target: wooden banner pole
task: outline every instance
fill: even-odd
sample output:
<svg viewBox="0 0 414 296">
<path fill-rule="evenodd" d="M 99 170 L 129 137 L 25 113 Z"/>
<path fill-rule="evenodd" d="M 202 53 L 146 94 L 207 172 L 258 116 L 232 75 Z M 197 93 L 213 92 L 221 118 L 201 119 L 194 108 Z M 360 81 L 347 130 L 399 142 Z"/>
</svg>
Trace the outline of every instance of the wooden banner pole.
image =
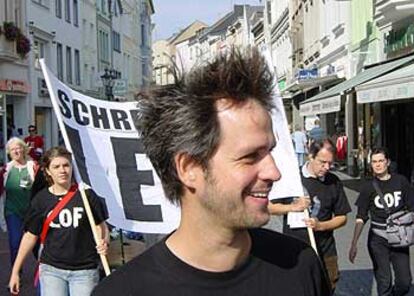
<svg viewBox="0 0 414 296">
<path fill-rule="evenodd" d="M 103 238 L 98 237 L 98 232 L 96 228 L 95 220 L 92 213 L 89 202 L 87 198 L 84 186 L 79 186 L 79 188 L 83 202 L 85 209 L 92 231 L 95 242 L 97 245 L 101 240 Z M 105 255 L 100 254 L 100 259 L 106 275 L 107 276 L 111 273 L 108 261 Z"/>
<path fill-rule="evenodd" d="M 316 253 L 317 255 L 318 253 L 315 238 L 313 230 L 311 227 L 307 227 L 308 234 L 310 241 L 312 247 Z M 305 219 L 309 219 L 310 218 L 309 211 L 307 208 L 304 211 Z"/>
</svg>

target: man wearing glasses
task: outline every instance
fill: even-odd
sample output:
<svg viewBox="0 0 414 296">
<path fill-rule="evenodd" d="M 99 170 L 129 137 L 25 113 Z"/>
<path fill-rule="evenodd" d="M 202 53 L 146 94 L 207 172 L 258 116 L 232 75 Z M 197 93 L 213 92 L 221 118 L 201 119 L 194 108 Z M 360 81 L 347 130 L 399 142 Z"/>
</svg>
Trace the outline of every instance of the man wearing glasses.
<svg viewBox="0 0 414 296">
<path fill-rule="evenodd" d="M 310 198 L 302 197 L 294 199 L 290 198 L 281 200 L 275 200 L 275 203 L 269 205 L 269 209 L 272 214 L 280 215 L 284 215 L 283 228 L 283 232 L 294 236 L 308 242 L 309 240 L 306 228 L 291 228 L 288 224 L 287 214 L 290 212 L 303 212 L 310 204 L 310 218 L 305 220 L 305 224 L 313 229 L 319 254 L 324 264 L 330 280 L 333 291 L 339 278 L 336 246 L 333 231 L 345 225 L 347 220 L 346 216 L 351 210 L 341 182 L 334 174 L 330 173 L 330 169 L 334 160 L 335 148 L 332 142 L 328 139 L 314 141 L 311 145 L 309 151 L 309 159 L 304 165 L 301 170 L 302 183 Z"/>
<path fill-rule="evenodd" d="M 28 130 L 29 134 L 24 140 L 24 141 L 29 147 L 30 148 L 29 153 L 30 156 L 33 160 L 38 161 L 41 157 L 43 153 L 43 149 L 44 143 L 42 136 L 38 135 L 36 126 L 32 125 L 29 125 Z"/>
</svg>

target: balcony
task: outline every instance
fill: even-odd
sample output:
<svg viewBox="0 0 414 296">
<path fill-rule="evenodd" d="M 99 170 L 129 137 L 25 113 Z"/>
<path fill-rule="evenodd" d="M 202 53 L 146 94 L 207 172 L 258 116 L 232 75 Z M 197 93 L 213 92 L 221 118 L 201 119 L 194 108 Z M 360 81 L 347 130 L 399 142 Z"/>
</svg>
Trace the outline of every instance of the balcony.
<svg viewBox="0 0 414 296">
<path fill-rule="evenodd" d="M 7 41 L 3 33 L 0 36 L 0 62 L 8 62 L 18 60 L 20 59 L 19 56 L 16 51 L 16 45 L 15 41 Z"/>
<path fill-rule="evenodd" d="M 414 15 L 414 0 L 375 0 L 375 14 L 374 18 L 379 28 L 386 26 L 387 24 L 394 23 L 407 17 Z"/>
</svg>

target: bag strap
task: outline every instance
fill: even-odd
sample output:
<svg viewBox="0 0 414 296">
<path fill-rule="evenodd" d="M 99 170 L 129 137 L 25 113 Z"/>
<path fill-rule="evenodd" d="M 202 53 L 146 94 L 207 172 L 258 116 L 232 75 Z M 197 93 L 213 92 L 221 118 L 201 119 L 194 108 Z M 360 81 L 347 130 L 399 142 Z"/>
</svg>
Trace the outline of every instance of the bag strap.
<svg viewBox="0 0 414 296">
<path fill-rule="evenodd" d="M 66 204 L 73 198 L 76 193 L 78 188 L 78 184 L 73 184 L 70 188 L 67 194 L 59 201 L 45 221 L 43 225 L 42 230 L 40 237 L 40 243 L 42 244 L 45 240 L 51 223 L 57 216 Z"/>
<path fill-rule="evenodd" d="M 379 195 L 381 204 L 382 204 L 387 215 L 388 217 L 390 214 L 390 210 L 385 200 L 384 195 L 383 193 L 379 187 L 379 185 L 377 181 L 374 176 L 374 178 L 372 182 L 374 188 L 378 195 Z"/>
</svg>

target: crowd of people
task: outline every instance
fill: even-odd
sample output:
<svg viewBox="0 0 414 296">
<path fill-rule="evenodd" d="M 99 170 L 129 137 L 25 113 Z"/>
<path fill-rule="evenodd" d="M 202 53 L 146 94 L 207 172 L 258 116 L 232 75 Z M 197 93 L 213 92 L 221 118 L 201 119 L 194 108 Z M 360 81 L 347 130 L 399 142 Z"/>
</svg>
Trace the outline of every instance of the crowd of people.
<svg viewBox="0 0 414 296">
<path fill-rule="evenodd" d="M 348 139 L 345 133 L 342 128 L 338 127 L 336 133 L 328 137 L 327 132 L 322 128 L 320 124 L 319 118 L 315 119 L 313 127 L 308 131 L 296 124 L 294 130 L 291 134 L 292 141 L 297 160 L 299 167 L 302 167 L 309 152 L 310 145 L 314 142 L 329 138 L 333 143 L 335 150 L 334 157 L 337 162 L 344 162 L 346 158 L 347 152 L 347 147 Z"/>
<path fill-rule="evenodd" d="M 40 295 L 74 295 L 78 296 L 131 295 L 284 295 L 328 296 L 333 294 L 340 274 L 333 232 L 347 223 L 351 209 L 341 181 L 330 171 L 337 153 L 336 145 L 328 138 L 317 122 L 309 134 L 311 144 L 298 126 L 293 135 L 305 196 L 268 202 L 272 184 L 283 178 L 271 154 L 277 142 L 272 125 L 271 115 L 274 110 L 273 93 L 273 77 L 260 53 L 254 49 L 243 51 L 234 48 L 228 54 L 219 56 L 212 61 L 193 70 L 187 77 L 166 88 L 159 89 L 137 98 L 141 113 L 136 123 L 145 151 L 161 180 L 166 198 L 181 208 L 181 219 L 178 228 L 141 254 L 99 282 L 98 267 L 99 255 L 106 255 L 108 248 L 107 210 L 92 189 L 86 190 L 98 233 L 98 242 L 94 241 L 79 189 L 72 175 L 72 156 L 65 148 L 55 147 L 45 152 L 38 166 L 36 159 L 43 151 L 32 145 L 33 155 L 29 154 L 28 145 L 18 138 L 11 138 L 6 146 L 11 160 L 3 169 L 2 196 L 6 201 L 6 215 L 12 267 L 9 285 L 12 294 L 19 294 L 21 268 L 26 258 L 40 241 L 39 267 Z M 364 225 L 371 218 L 368 245 L 379 295 L 407 295 L 411 284 L 409 247 L 394 248 L 373 229 L 385 223 L 388 214 L 370 180 L 365 183 L 358 198 L 354 237 L 350 245 L 349 258 L 353 263 L 357 253 L 357 243 Z M 404 208 L 414 212 L 414 190 L 404 177 L 388 171 L 389 157 L 385 149 L 373 150 L 371 166 L 374 180 L 388 197 L 386 201 L 391 214 Z M 283 234 L 260 228 L 269 221 L 271 215 L 283 215 Z M 293 227 L 289 222 L 289 213 L 300 212 L 309 211 L 302 227 Z M 307 228 L 312 229 L 315 237 L 316 251 L 311 246 Z M 394 282 L 392 278 L 391 264 L 394 271 Z"/>
</svg>

